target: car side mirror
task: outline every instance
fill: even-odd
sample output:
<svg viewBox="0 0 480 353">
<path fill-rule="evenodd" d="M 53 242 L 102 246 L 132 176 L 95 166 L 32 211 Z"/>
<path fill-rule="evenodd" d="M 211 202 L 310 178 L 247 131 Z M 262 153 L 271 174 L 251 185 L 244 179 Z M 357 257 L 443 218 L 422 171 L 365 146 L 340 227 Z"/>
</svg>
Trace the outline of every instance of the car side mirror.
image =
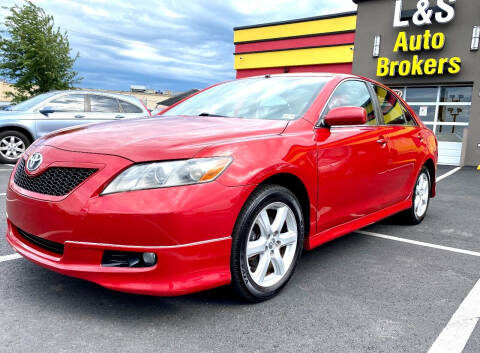
<svg viewBox="0 0 480 353">
<path fill-rule="evenodd" d="M 54 113 L 55 111 L 55 109 L 54 108 L 50 106 L 46 106 L 39 110 L 40 113 L 48 117 L 48 116 L 50 113 Z"/>
<path fill-rule="evenodd" d="M 333 109 L 328 112 L 324 119 L 324 123 L 328 126 L 351 125 L 364 125 L 367 121 L 367 113 L 365 109 L 360 107 L 339 107 Z"/>
</svg>

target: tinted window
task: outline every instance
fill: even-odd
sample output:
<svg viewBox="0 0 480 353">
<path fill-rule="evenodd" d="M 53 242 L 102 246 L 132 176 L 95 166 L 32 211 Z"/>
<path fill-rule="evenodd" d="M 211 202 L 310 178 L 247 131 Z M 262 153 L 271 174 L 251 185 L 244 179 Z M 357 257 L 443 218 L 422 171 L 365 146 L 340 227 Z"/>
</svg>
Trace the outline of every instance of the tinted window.
<svg viewBox="0 0 480 353">
<path fill-rule="evenodd" d="M 413 118 L 392 93 L 381 87 L 375 85 L 375 90 L 379 103 L 383 115 L 385 125 L 415 125 Z"/>
<path fill-rule="evenodd" d="M 128 113 L 142 113 L 142 109 L 130 103 L 120 100 L 119 101 L 123 112 Z"/>
<path fill-rule="evenodd" d="M 438 87 L 408 87 L 406 91 L 406 98 L 402 98 L 409 102 L 437 102 Z"/>
<path fill-rule="evenodd" d="M 416 126 L 417 124 L 415 120 L 407 109 L 402 105 L 402 108 L 404 112 L 404 117 L 406 121 L 406 125 L 411 126 Z"/>
<path fill-rule="evenodd" d="M 418 117 L 420 117 L 422 121 L 427 122 L 432 122 L 435 120 L 436 108 L 435 106 L 430 106 L 412 105 L 411 107 L 414 111 Z"/>
<path fill-rule="evenodd" d="M 91 95 L 90 97 L 90 101 L 91 111 L 94 112 L 109 112 L 107 113 L 115 112 L 119 112 L 119 106 L 116 98 L 113 98 L 105 96 L 95 95 Z"/>
<path fill-rule="evenodd" d="M 373 102 L 369 91 L 365 83 L 360 81 L 348 81 L 340 84 L 336 89 L 332 95 L 327 105 L 324 115 L 332 109 L 340 107 L 363 107 L 367 112 L 367 124 L 372 125 L 376 125 L 377 123 Z"/>
<path fill-rule="evenodd" d="M 451 87 L 447 86 L 441 88 L 441 92 L 440 101 L 443 102 L 472 102 L 472 86 L 453 86 Z"/>
<path fill-rule="evenodd" d="M 443 123 L 468 123 L 470 115 L 471 107 L 469 106 L 454 106 L 448 105 L 450 106 L 440 106 L 439 109 L 438 122 Z"/>
<path fill-rule="evenodd" d="M 5 110 L 12 111 L 24 111 L 32 108 L 43 101 L 59 93 L 55 92 L 48 92 L 50 93 L 45 93 L 38 95 L 20 103 L 15 105 L 10 106 Z"/>
<path fill-rule="evenodd" d="M 80 94 L 72 94 L 70 95 L 64 95 L 49 102 L 44 106 L 52 107 L 55 111 L 60 112 L 84 112 L 84 95 Z"/>
</svg>

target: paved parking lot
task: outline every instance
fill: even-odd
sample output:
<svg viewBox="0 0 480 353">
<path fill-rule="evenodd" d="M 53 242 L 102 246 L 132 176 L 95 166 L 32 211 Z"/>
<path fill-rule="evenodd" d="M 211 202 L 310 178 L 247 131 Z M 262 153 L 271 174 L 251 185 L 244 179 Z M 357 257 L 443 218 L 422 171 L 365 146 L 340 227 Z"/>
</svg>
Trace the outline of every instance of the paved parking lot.
<svg viewBox="0 0 480 353">
<path fill-rule="evenodd" d="M 427 218 L 420 226 L 403 226 L 390 219 L 366 228 L 363 233 L 353 233 L 303 255 L 294 277 L 282 293 L 271 301 L 255 305 L 247 305 L 233 299 L 229 286 L 178 298 L 160 298 L 117 293 L 84 281 L 66 277 L 38 267 L 23 259 L 6 260 L 5 256 L 13 252 L 5 240 L 4 201 L 0 202 L 1 216 L 0 261 L 0 352 L 61 352 L 65 351 L 88 352 L 170 352 L 174 351 L 193 352 L 361 352 L 460 352 L 465 343 L 464 352 L 480 352 L 480 325 L 475 326 L 480 314 L 480 284 L 475 286 L 480 277 L 480 173 L 473 168 L 464 168 L 438 182 L 438 197 L 432 200 Z M 0 189 L 5 190 L 9 172 L 5 166 L 0 166 Z M 452 167 L 439 167 L 439 176 L 449 171 Z"/>
</svg>

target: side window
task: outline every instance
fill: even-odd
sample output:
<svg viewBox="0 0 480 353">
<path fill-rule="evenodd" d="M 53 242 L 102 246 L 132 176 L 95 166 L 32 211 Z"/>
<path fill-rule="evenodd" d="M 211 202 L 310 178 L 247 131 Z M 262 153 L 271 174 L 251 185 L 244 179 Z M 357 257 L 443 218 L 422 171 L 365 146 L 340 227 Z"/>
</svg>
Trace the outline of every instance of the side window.
<svg viewBox="0 0 480 353">
<path fill-rule="evenodd" d="M 404 112 L 404 116 L 406 120 L 406 125 L 411 126 L 417 126 L 417 124 L 415 120 L 408 110 L 402 105 L 402 108 Z"/>
<path fill-rule="evenodd" d="M 142 109 L 130 103 L 120 100 L 119 101 L 119 102 L 121 106 L 124 113 L 142 113 Z"/>
<path fill-rule="evenodd" d="M 96 112 L 115 113 L 120 111 L 118 102 L 116 98 L 114 98 L 106 96 L 94 95 L 90 95 L 90 102 L 91 112 Z"/>
<path fill-rule="evenodd" d="M 378 101 L 383 115 L 385 125 L 415 125 L 415 120 L 409 115 L 411 114 L 406 115 L 408 112 L 391 92 L 383 88 L 378 86 L 374 86 Z"/>
<path fill-rule="evenodd" d="M 376 125 L 377 123 L 374 106 L 370 93 L 365 83 L 361 81 L 352 80 L 341 83 L 335 90 L 328 103 L 325 110 L 324 115 L 332 109 L 340 107 L 363 107 L 367 112 L 367 125 Z"/>
<path fill-rule="evenodd" d="M 54 99 L 45 105 L 51 107 L 57 112 L 84 112 L 84 95 L 80 94 L 72 94 L 66 95 Z"/>
</svg>

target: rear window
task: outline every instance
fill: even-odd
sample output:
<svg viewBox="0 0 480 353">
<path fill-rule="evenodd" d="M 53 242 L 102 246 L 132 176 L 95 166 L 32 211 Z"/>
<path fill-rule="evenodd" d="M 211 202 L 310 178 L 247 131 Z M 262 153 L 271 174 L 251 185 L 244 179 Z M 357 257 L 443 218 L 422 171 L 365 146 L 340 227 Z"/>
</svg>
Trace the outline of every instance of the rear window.
<svg viewBox="0 0 480 353">
<path fill-rule="evenodd" d="M 120 111 L 118 102 L 116 98 L 114 98 L 106 96 L 94 95 L 90 95 L 90 102 L 91 112 L 98 112 L 115 113 Z"/>
<path fill-rule="evenodd" d="M 142 109 L 135 105 L 127 102 L 125 101 L 119 100 L 122 110 L 125 113 L 142 113 Z"/>
</svg>

